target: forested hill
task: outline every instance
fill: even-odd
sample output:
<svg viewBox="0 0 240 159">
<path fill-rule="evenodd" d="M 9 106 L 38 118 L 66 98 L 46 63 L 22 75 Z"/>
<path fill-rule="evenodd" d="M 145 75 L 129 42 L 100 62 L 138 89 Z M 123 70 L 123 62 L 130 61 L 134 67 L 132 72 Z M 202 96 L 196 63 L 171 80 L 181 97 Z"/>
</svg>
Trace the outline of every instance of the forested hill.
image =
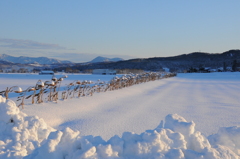
<svg viewBox="0 0 240 159">
<path fill-rule="evenodd" d="M 178 56 L 166 57 L 165 57 L 144 58 L 125 60 L 126 61 L 111 62 L 107 62 L 88 64 L 78 64 L 73 67 L 78 70 L 95 69 L 134 69 L 151 70 L 153 71 L 158 70 L 162 68 L 168 68 L 174 70 L 181 70 L 188 69 L 191 67 L 196 68 L 203 67 L 207 67 L 216 68 L 223 67 L 224 63 L 226 67 L 231 67 L 233 63 L 234 60 L 237 60 L 237 62 L 240 62 L 240 50 L 231 50 L 221 53 L 208 53 L 196 52 L 188 54 L 183 54 Z"/>
</svg>

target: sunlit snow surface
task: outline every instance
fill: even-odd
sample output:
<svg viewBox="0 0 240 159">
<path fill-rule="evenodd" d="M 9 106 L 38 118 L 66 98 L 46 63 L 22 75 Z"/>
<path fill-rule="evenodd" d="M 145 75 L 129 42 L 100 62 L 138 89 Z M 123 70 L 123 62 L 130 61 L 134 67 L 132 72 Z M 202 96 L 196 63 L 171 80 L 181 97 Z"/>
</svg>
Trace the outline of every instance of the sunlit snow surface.
<svg viewBox="0 0 240 159">
<path fill-rule="evenodd" d="M 215 133 L 219 127 L 225 126 L 240 125 L 240 73 L 208 73 L 206 74 L 178 74 L 177 77 L 165 79 L 133 86 L 128 88 L 102 93 L 96 93 L 91 97 L 78 98 L 74 99 L 70 99 L 56 103 L 47 103 L 31 105 L 26 105 L 23 111 L 29 115 L 37 115 L 43 118 L 49 125 L 59 129 L 69 127 L 75 130 L 80 130 L 83 135 L 101 135 L 105 140 L 116 134 L 120 135 L 125 131 L 131 131 L 140 133 L 147 129 L 151 129 L 155 128 L 159 121 L 163 119 L 167 114 L 176 113 L 190 121 L 194 120 L 197 124 L 196 128 L 207 135 Z M 47 80 L 51 79 L 51 76 L 45 76 L 26 74 L 1 74 L 0 78 L 1 88 L 7 86 L 18 85 L 22 87 L 26 87 L 34 85 L 38 79 Z M 82 80 L 89 80 L 96 81 L 99 79 L 103 81 L 108 81 L 115 76 L 93 75 L 79 75 L 69 75 L 62 85 L 69 83 L 77 79 Z"/>
<path fill-rule="evenodd" d="M 163 119 L 167 114 L 176 113 L 185 117 L 188 121 L 194 120 L 197 124 L 196 128 L 207 135 L 214 133 L 218 130 L 218 128 L 223 126 L 240 125 L 240 73 L 209 73 L 207 74 L 179 74 L 175 77 L 133 86 L 128 88 L 96 94 L 91 97 L 78 98 L 65 101 L 60 101 L 57 103 L 45 103 L 25 106 L 24 112 L 30 115 L 37 115 L 43 118 L 52 127 L 62 129 L 68 126 L 75 130 L 80 130 L 83 135 L 101 135 L 105 140 L 116 134 L 120 135 L 125 131 L 131 131 L 140 133 L 147 129 L 151 129 L 155 128 L 159 121 Z M 108 78 L 106 76 L 92 76 L 96 79 Z M 81 79 L 86 76 L 80 76 Z M 92 75 L 87 75 L 88 78 Z M 32 81 L 35 82 L 34 78 Z"/>
<path fill-rule="evenodd" d="M 184 117 L 188 121 L 193 121 L 196 125 L 194 129 L 201 132 L 206 136 L 217 133 L 220 127 L 227 127 L 240 125 L 240 73 L 210 73 L 206 74 L 179 74 L 175 77 L 142 84 L 118 90 L 95 94 L 91 97 L 78 98 L 74 99 L 69 99 L 65 101 L 58 101 L 58 103 L 47 103 L 30 105 L 26 105 L 23 112 L 31 116 L 36 115 L 44 119 L 47 124 L 59 130 L 64 130 L 67 126 L 75 131 L 78 130 L 82 136 L 91 135 L 96 136 L 100 136 L 105 140 L 107 140 L 115 135 L 122 137 L 123 132 L 134 132 L 138 134 L 146 131 L 155 129 L 164 118 L 169 114 L 177 114 Z M 24 84 L 27 88 L 31 82 L 33 86 L 38 79 L 39 75 L 21 75 L 13 74 L 6 76 L 1 74 L 0 83 L 0 89 L 8 86 Z M 78 75 L 74 75 L 74 79 L 68 79 L 69 81 L 77 79 L 82 80 L 91 80 L 95 81 L 99 79 L 107 81 L 113 77 L 106 76 Z M 223 129 L 219 132 L 231 132 L 230 136 L 235 133 L 234 141 L 238 139 L 239 133 L 238 127 L 231 127 L 233 128 Z M 220 140 L 218 135 L 211 138 L 218 139 L 212 142 L 226 143 Z M 179 153 L 181 157 L 181 152 L 177 150 L 173 154 Z M 231 142 L 226 145 L 231 145 L 235 148 Z M 49 80 L 51 76 L 45 78 Z M 227 138 L 226 135 L 222 138 Z M 209 150 L 203 150 L 206 152 Z"/>
<path fill-rule="evenodd" d="M 147 129 L 151 129 L 155 128 L 159 121 L 163 119 L 167 114 L 173 113 L 177 113 L 190 121 L 193 120 L 196 124 L 196 128 L 207 135 L 215 133 L 219 127 L 225 126 L 240 125 L 240 73 L 208 73 L 206 74 L 178 74 L 177 77 L 150 82 L 118 90 L 95 94 L 91 97 L 78 98 L 74 99 L 70 99 L 56 103 L 47 103 L 31 105 L 26 105 L 23 111 L 29 115 L 37 115 L 43 118 L 49 125 L 59 129 L 69 127 L 75 130 L 80 130 L 82 135 L 101 135 L 105 140 L 116 134 L 120 135 L 125 131 L 132 131 L 138 133 L 142 132 Z M 28 74 L 0 74 L 1 89 L 7 86 L 17 85 L 23 87 L 34 86 L 38 79 L 47 80 L 51 79 L 51 76 L 44 76 Z M 89 80 L 96 81 L 99 79 L 103 81 L 108 81 L 115 76 L 93 75 L 76 75 L 71 75 L 63 82 L 62 86 L 75 80 Z M 56 75 L 60 77 L 61 75 Z"/>
<path fill-rule="evenodd" d="M 43 119 L 36 116 L 29 116 L 19 111 L 14 102 L 6 99 L 0 96 L 0 158 L 8 159 L 41 159 L 45 158 L 54 159 L 101 159 L 106 158 L 147 159 L 151 158 L 162 159 L 191 159 L 195 158 L 216 159 L 235 159 L 239 158 L 240 142 L 240 127 L 234 127 L 220 128 L 218 133 L 206 137 L 200 132 L 195 130 L 195 125 L 194 121 L 188 122 L 182 117 L 176 114 L 168 114 L 165 118 L 155 129 L 146 131 L 139 134 L 131 132 L 124 132 L 121 137 L 116 135 L 107 140 L 103 140 L 100 135 L 95 137 L 91 135 L 86 136 L 80 135 L 79 131 L 74 131 L 69 128 L 66 128 L 61 131 L 53 129 L 46 124 Z"/>
</svg>

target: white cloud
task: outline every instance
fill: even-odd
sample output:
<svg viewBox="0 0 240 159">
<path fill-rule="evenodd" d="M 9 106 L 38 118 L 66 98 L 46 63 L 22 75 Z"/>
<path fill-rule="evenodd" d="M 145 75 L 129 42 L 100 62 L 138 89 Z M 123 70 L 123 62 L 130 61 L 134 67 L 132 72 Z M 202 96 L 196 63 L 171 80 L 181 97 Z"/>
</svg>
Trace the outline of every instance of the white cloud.
<svg viewBox="0 0 240 159">
<path fill-rule="evenodd" d="M 42 43 L 30 40 L 14 39 L 2 39 L 4 38 L 0 39 L 0 47 L 4 47 L 12 49 L 65 49 L 63 50 L 67 49 L 64 47 L 58 46 L 60 45 L 54 44 Z"/>
<path fill-rule="evenodd" d="M 132 56 L 126 55 L 111 55 L 107 54 L 87 53 L 78 53 L 76 50 L 72 49 L 68 49 L 64 47 L 60 46 L 56 44 L 42 43 L 30 40 L 14 39 L 0 38 L 0 54 L 7 54 L 9 55 L 18 57 L 19 56 L 40 57 L 46 57 L 55 58 L 61 60 L 67 60 L 78 63 L 84 62 L 88 62 L 99 56 L 110 58 L 116 58 L 114 57 L 121 58 L 128 60 L 126 59 L 137 58 Z M 67 50 L 68 52 L 65 51 Z"/>
</svg>

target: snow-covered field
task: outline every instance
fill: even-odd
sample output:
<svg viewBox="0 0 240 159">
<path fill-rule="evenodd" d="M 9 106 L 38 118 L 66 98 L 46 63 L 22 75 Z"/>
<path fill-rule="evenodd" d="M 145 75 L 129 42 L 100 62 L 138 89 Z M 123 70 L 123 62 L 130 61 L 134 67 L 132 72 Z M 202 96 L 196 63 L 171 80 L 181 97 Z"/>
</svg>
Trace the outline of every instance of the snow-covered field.
<svg viewBox="0 0 240 159">
<path fill-rule="evenodd" d="M 51 80 L 52 76 L 53 75 L 46 75 L 30 74 L 17 74 L 11 73 L 7 74 L 3 73 L 0 73 L 0 90 L 3 90 L 7 88 L 5 87 L 8 87 L 16 85 L 22 88 L 23 89 L 25 89 L 30 86 L 35 86 L 37 81 L 39 80 L 46 81 Z M 102 81 L 109 81 L 112 77 L 113 79 L 114 75 L 104 75 L 106 76 L 101 75 L 83 74 L 73 74 L 57 73 L 56 76 L 58 78 L 63 77 L 61 76 L 66 75 L 69 77 L 63 80 L 62 85 L 67 84 L 75 80 L 91 80 L 94 82 L 95 82 L 99 79 Z"/>
<path fill-rule="evenodd" d="M 84 157 L 90 156 L 98 158 L 110 156 L 119 156 L 125 158 L 202 158 L 217 158 L 217 156 L 221 158 L 237 158 L 240 153 L 240 128 L 230 126 L 236 126 L 240 125 L 240 73 L 210 73 L 206 74 L 178 74 L 177 77 L 169 78 L 137 85 L 119 90 L 97 93 L 90 97 L 78 98 L 70 99 L 56 103 L 28 104 L 22 112 L 30 116 L 36 115 L 43 119 L 47 125 L 56 129 L 61 130 L 44 140 L 44 135 L 42 134 L 44 142 L 42 143 L 38 141 L 40 145 L 46 143 L 40 149 L 36 149 L 29 158 L 41 158 L 38 153 L 42 152 L 46 153 L 52 151 L 61 156 L 60 151 L 63 151 L 67 157 L 72 158 L 81 156 Z M 0 74 L 0 91 L 9 86 L 17 85 L 26 88 L 36 83 L 40 76 L 29 74 Z M 114 76 L 72 75 L 64 81 L 68 83 L 74 80 L 89 80 L 96 81 L 100 79 L 103 81 L 108 81 Z M 66 139 L 75 146 L 79 143 L 86 146 L 79 152 L 75 152 L 76 147 L 70 150 L 65 141 L 61 140 L 61 133 L 64 134 Z M 77 139 L 77 134 L 70 131 L 67 127 L 80 132 L 81 139 Z M 108 143 L 104 142 L 98 138 L 91 138 L 86 135 L 101 136 Z M 42 80 L 49 80 L 52 76 L 41 76 Z M 161 120 L 165 120 L 165 125 L 159 126 Z M 142 135 L 135 135 L 126 132 L 134 132 Z M 218 132 L 219 127 L 232 127 L 230 128 L 223 128 Z M 175 113 L 179 115 L 167 115 Z M 120 137 L 112 137 L 117 134 Z M 0 148 L 4 144 L 0 142 Z M 57 144 L 60 140 L 62 144 Z M 33 151 L 29 150 L 28 154 Z"/>
<path fill-rule="evenodd" d="M 70 99 L 56 103 L 47 103 L 31 105 L 26 105 L 23 111 L 29 115 L 36 115 L 42 118 L 51 126 L 55 128 L 61 129 L 65 127 L 69 127 L 75 130 L 80 130 L 83 135 L 88 135 L 101 136 L 106 140 L 116 134 L 119 135 L 126 131 L 131 131 L 140 133 L 147 129 L 154 129 L 164 117 L 169 114 L 176 113 L 184 117 L 189 121 L 193 120 L 197 124 L 196 128 L 207 135 L 215 133 L 219 127 L 225 126 L 240 125 L 240 73 L 212 73 L 210 74 L 178 74 L 177 77 L 164 79 L 158 81 L 141 84 L 119 90 L 96 94 L 91 97 L 78 98 L 74 99 Z M 9 81 L 15 80 L 18 85 L 22 86 L 22 82 L 25 86 L 34 85 L 39 77 L 48 81 L 52 76 L 43 76 L 35 75 L 31 77 L 22 75 L 19 79 L 15 74 L 14 78 L 4 79 L 5 82 L 9 82 L 9 86 L 14 85 Z M 77 79 L 84 80 L 86 79 L 95 81 L 99 79 L 108 81 L 115 76 L 89 75 L 67 75 L 69 76 L 64 82 L 69 83 Z M 27 82 L 23 82 L 26 78 Z M 2 83 L 2 77 L 0 82 Z"/>
</svg>

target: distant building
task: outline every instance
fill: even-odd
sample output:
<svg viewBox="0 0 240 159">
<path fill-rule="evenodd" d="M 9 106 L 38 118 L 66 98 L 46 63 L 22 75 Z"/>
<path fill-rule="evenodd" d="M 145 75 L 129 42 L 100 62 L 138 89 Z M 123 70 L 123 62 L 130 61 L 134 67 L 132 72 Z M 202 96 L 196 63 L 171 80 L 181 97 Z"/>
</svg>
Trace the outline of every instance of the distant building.
<svg viewBox="0 0 240 159">
<path fill-rule="evenodd" d="M 107 75 L 116 75 L 116 70 L 108 69 L 94 69 L 92 72 L 92 74 L 96 74 Z"/>
<path fill-rule="evenodd" d="M 49 70 L 42 70 L 44 71 L 40 71 L 39 74 L 40 75 L 54 75 L 54 72 Z"/>
<path fill-rule="evenodd" d="M 6 67 L 2 69 L 4 73 L 8 73 L 12 72 L 12 68 L 10 67 Z"/>
</svg>

